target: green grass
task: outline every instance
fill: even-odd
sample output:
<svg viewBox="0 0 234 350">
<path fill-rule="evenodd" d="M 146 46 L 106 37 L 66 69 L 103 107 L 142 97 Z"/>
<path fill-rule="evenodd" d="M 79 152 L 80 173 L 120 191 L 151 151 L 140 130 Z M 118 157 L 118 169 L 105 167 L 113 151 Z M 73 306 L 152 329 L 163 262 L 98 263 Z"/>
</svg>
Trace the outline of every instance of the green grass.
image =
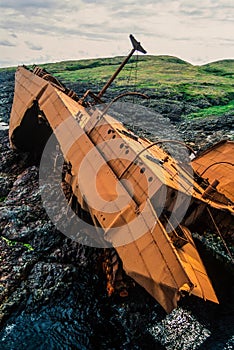
<svg viewBox="0 0 234 350">
<path fill-rule="evenodd" d="M 219 74 L 217 75 L 231 78 L 234 78 L 234 60 L 228 59 L 230 60 L 224 60 L 211 63 L 205 65 L 203 69 L 207 72 L 210 73 Z"/>
<path fill-rule="evenodd" d="M 234 60 L 224 60 L 215 62 L 200 66 L 194 66 L 178 58 L 171 56 L 148 56 L 139 55 L 137 66 L 137 79 L 135 82 L 135 65 L 136 67 L 135 55 L 126 65 L 110 88 L 117 95 L 119 89 L 131 90 L 134 83 L 136 90 L 149 93 L 157 98 L 163 98 L 179 100 L 195 104 L 202 110 L 197 113 L 189 114 L 190 117 L 204 116 L 213 114 L 217 115 L 224 113 L 233 109 L 234 95 Z M 80 61 L 66 61 L 55 63 L 50 63 L 40 65 L 64 82 L 77 83 L 84 83 L 97 86 L 97 92 L 113 74 L 124 58 L 120 56 L 111 58 L 79 60 Z M 129 81 L 130 74 L 133 79 Z"/>
<path fill-rule="evenodd" d="M 7 245 L 12 247 L 16 245 L 17 244 L 19 244 L 25 247 L 26 249 L 27 247 L 27 250 L 31 251 L 35 249 L 29 244 L 16 241 L 10 240 L 3 236 L 0 237 L 7 243 Z"/>
<path fill-rule="evenodd" d="M 231 102 L 225 105 L 221 106 L 214 106 L 207 108 L 205 108 L 198 112 L 189 114 L 186 116 L 191 119 L 196 118 L 203 118 L 213 116 L 218 116 L 223 115 L 232 111 L 234 115 L 234 101 L 231 101 Z"/>
<path fill-rule="evenodd" d="M 137 89 L 142 90 L 147 89 L 151 89 L 163 94 L 166 91 L 167 95 L 176 96 L 187 101 L 195 101 L 201 99 L 206 99 L 213 105 L 227 104 L 234 99 L 234 84 L 233 80 L 234 70 L 234 60 L 229 60 L 221 61 L 202 66 L 194 66 L 177 58 L 169 56 L 140 56 L 137 65 L 137 81 L 134 80 L 135 74 L 134 69 L 136 63 L 132 60 L 126 65 L 117 78 L 112 88 L 118 89 L 127 85 L 130 73 L 133 79 L 129 84 L 136 84 Z M 114 58 L 63 62 L 56 64 L 50 64 L 43 66 L 64 82 L 78 82 L 103 85 L 114 72 L 122 61 L 123 57 L 116 57 Z"/>
<path fill-rule="evenodd" d="M 13 67 L 10 67 L 0 68 L 0 72 L 14 72 L 15 71 L 17 67 L 11 66 Z"/>
</svg>

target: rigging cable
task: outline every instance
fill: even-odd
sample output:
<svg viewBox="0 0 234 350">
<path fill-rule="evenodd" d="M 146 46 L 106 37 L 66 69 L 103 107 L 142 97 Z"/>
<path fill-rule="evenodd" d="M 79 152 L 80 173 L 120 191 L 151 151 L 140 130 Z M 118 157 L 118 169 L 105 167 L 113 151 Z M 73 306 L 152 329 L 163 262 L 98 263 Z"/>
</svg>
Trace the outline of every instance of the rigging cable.
<svg viewBox="0 0 234 350">
<path fill-rule="evenodd" d="M 233 264 L 234 260 L 230 251 L 220 231 L 217 225 L 211 212 L 209 208 L 207 206 L 207 210 L 213 223 L 215 228 L 223 243 L 224 247 L 225 247 L 228 254 L 231 259 L 231 260 Z"/>
</svg>

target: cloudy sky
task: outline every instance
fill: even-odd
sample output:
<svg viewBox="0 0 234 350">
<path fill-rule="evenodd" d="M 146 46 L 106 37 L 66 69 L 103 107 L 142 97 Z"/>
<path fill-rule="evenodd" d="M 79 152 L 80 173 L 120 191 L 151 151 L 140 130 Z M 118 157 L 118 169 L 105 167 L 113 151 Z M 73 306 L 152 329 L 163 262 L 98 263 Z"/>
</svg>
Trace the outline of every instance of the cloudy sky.
<svg viewBox="0 0 234 350">
<path fill-rule="evenodd" d="M 45 1 L 39 0 L 0 0 L 0 67 L 33 63 L 52 62 L 64 60 L 123 55 L 129 53 L 130 45 L 128 36 L 131 32 L 150 54 L 157 55 L 174 55 L 194 64 L 200 64 L 225 58 L 234 58 L 234 0 L 204 0 L 200 1 L 190 0 L 98 0 L 49 0 Z"/>
</svg>

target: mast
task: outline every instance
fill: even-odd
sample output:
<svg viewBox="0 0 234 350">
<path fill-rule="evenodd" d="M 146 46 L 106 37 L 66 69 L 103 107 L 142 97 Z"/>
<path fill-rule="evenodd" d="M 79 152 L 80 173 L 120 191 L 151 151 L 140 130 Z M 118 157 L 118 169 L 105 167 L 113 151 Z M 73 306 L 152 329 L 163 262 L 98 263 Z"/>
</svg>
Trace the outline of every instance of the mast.
<svg viewBox="0 0 234 350">
<path fill-rule="evenodd" d="M 111 84 L 123 68 L 132 56 L 136 50 L 137 51 L 141 52 L 144 54 L 146 54 L 147 53 L 141 45 L 140 42 L 137 41 L 131 33 L 130 36 L 129 35 L 133 47 L 129 54 L 124 60 L 113 75 L 112 76 L 107 82 L 100 92 L 97 94 L 98 98 L 101 98 Z"/>
</svg>

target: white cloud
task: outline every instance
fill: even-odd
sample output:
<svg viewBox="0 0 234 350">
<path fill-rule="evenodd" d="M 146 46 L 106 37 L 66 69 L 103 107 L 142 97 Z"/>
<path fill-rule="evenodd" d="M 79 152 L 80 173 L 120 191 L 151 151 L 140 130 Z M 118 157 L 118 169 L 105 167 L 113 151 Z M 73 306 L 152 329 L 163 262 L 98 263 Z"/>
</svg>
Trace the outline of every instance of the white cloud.
<svg viewBox="0 0 234 350">
<path fill-rule="evenodd" d="M 41 51 L 43 48 L 42 46 L 36 45 L 33 43 L 29 41 L 25 41 L 25 43 L 29 49 L 37 51 Z"/>
<path fill-rule="evenodd" d="M 6 65 L 5 61 L 9 60 L 9 65 L 16 65 L 21 62 L 42 62 L 43 60 L 56 61 L 67 59 L 75 59 L 93 57 L 102 57 L 112 55 L 124 55 L 131 49 L 127 37 L 132 32 L 150 54 L 166 54 L 175 55 L 193 63 L 197 63 L 225 58 L 234 58 L 234 48 L 230 41 L 234 39 L 233 23 L 232 21 L 234 8 L 230 0 L 205 0 L 198 2 L 191 0 L 158 0 L 154 1 L 124 0 L 115 1 L 111 0 L 88 1 L 54 0 L 49 0 L 45 2 L 41 0 L 10 0 L 0 4 L 0 40 L 3 44 L 1 52 L 1 60 L 0 65 Z"/>
<path fill-rule="evenodd" d="M 0 46 L 4 46 L 11 47 L 17 46 L 15 44 L 7 40 L 0 40 Z"/>
</svg>

